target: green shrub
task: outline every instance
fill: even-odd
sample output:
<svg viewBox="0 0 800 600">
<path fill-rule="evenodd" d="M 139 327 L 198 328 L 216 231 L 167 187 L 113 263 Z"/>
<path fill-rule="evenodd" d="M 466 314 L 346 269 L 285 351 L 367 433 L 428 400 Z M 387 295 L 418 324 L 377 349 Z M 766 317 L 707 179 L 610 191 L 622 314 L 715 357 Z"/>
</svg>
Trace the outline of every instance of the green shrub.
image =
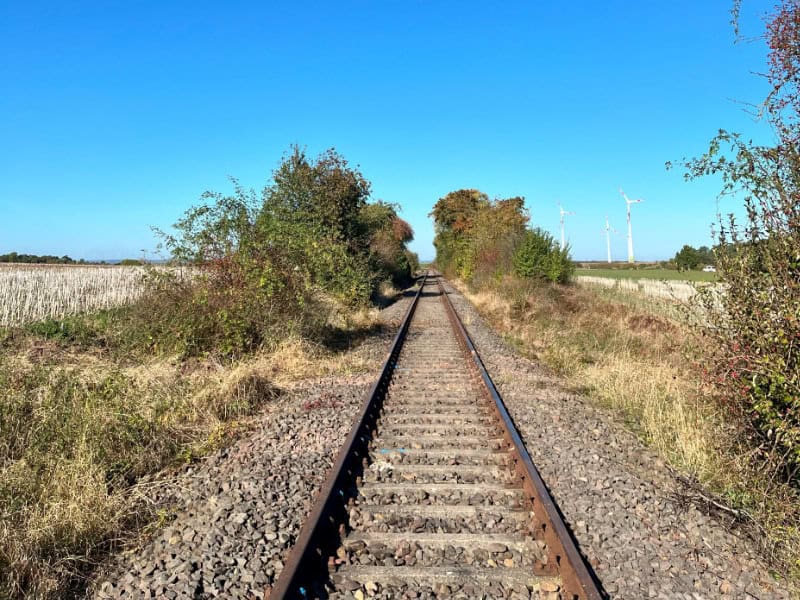
<svg viewBox="0 0 800 600">
<path fill-rule="evenodd" d="M 721 176 L 724 196 L 733 194 L 744 199 L 745 219 L 720 218 L 716 251 L 717 268 L 722 284 L 720 290 L 707 289 L 699 295 L 708 322 L 702 333 L 713 343 L 706 372 L 727 412 L 738 416 L 757 468 L 800 489 L 800 361 L 797 350 L 800 343 L 800 133 L 800 81 L 797 76 L 800 59 L 800 4 L 794 0 L 781 0 L 767 20 L 768 71 L 765 76 L 771 90 L 761 108 L 777 138 L 774 146 L 760 146 L 722 129 L 702 157 L 686 161 L 687 179 L 712 174 Z"/>
<path fill-rule="evenodd" d="M 557 243 L 550 234 L 540 229 L 526 230 L 519 243 L 513 256 L 514 273 L 521 278 L 549 280 L 554 283 L 567 283 L 574 272 L 574 265 L 570 259 L 568 247 L 560 249 Z"/>
<path fill-rule="evenodd" d="M 176 234 L 162 234 L 168 251 L 179 261 L 192 266 L 185 276 L 154 269 L 150 274 L 147 293 L 130 312 L 129 335 L 145 347 L 160 351 L 177 351 L 185 355 L 212 353 L 234 356 L 270 345 L 292 333 L 316 337 L 327 319 L 331 302 L 348 307 L 364 306 L 383 279 L 405 284 L 412 272 L 405 245 L 414 237 L 410 226 L 397 216 L 397 207 L 383 202 L 369 203 L 370 183 L 332 149 L 311 160 L 295 146 L 273 173 L 273 182 L 259 193 L 244 189 L 234 180 L 234 194 L 205 193 L 202 203 L 188 210 L 175 226 Z"/>
<path fill-rule="evenodd" d="M 29 332 L 43 338 L 65 343 L 87 346 L 94 344 L 98 341 L 98 331 L 86 317 L 79 315 L 69 316 L 58 319 L 53 318 L 29 324 L 24 328 Z"/>
<path fill-rule="evenodd" d="M 240 253 L 196 267 L 191 276 L 181 276 L 168 272 L 154 272 L 151 276 L 146 294 L 120 317 L 114 334 L 116 346 L 132 345 L 159 353 L 178 353 L 185 356 L 212 354 L 235 356 L 273 345 L 280 339 L 293 334 L 311 335 L 321 329 L 327 314 L 300 276 L 287 266 L 283 268 L 264 260 L 250 265 Z"/>
</svg>

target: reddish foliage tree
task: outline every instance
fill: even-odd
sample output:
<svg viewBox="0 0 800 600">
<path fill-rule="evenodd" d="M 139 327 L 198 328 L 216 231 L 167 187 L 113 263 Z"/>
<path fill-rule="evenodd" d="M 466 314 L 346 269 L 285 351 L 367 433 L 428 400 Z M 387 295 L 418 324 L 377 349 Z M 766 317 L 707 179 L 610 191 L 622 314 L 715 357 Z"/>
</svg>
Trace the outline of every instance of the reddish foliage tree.
<svg viewBox="0 0 800 600">
<path fill-rule="evenodd" d="M 704 156 L 686 161 L 687 179 L 715 173 L 723 178 L 723 193 L 743 198 L 747 218 L 740 224 L 732 214 L 719 220 L 717 263 L 723 285 L 720 294 L 709 290 L 699 295 L 708 321 L 705 333 L 712 344 L 707 373 L 722 402 L 740 417 L 750 443 L 775 475 L 797 487 L 800 482 L 800 294 L 800 104 L 800 0 L 781 0 L 767 20 L 765 39 L 769 48 L 767 79 L 771 87 L 761 111 L 777 136 L 774 146 L 760 146 L 744 140 L 738 134 L 720 131 Z M 739 2 L 734 5 L 734 18 L 738 17 Z"/>
</svg>

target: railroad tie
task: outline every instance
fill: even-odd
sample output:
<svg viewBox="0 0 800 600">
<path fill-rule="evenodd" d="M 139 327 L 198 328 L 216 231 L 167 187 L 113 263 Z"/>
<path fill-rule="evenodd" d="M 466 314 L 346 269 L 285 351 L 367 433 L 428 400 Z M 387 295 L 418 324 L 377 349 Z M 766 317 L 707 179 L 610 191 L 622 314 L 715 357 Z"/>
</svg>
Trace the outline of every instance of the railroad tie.
<svg viewBox="0 0 800 600">
<path fill-rule="evenodd" d="M 522 460 L 487 391 L 479 366 L 472 362 L 470 343 L 455 313 L 437 279 L 424 281 L 385 370 L 352 433 L 349 453 L 357 455 L 362 468 L 343 450 L 339 460 L 343 471 L 356 479 L 349 485 L 344 475 L 331 474 L 331 489 L 339 488 L 343 509 L 337 512 L 332 499 L 318 504 L 319 524 L 308 524 L 270 598 L 281 597 L 375 598 L 436 597 L 526 598 L 598 600 L 601 596 L 580 562 L 577 576 L 570 563 L 580 559 L 570 540 L 553 539 L 553 529 L 563 535 L 563 524 L 555 527 L 538 512 L 549 502 L 533 497 L 529 477 L 521 477 L 519 463 L 530 460 L 525 450 Z M 329 548 L 333 520 L 340 519 L 338 540 Z M 307 579 L 314 565 L 323 563 L 328 571 Z"/>
</svg>

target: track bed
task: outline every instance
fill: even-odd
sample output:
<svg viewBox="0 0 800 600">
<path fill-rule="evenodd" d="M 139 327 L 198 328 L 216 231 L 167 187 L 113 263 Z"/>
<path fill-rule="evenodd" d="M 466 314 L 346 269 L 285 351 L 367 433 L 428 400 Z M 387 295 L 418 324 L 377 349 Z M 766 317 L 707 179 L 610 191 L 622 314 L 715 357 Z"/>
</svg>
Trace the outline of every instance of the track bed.
<svg viewBox="0 0 800 600">
<path fill-rule="evenodd" d="M 494 400 L 495 391 L 437 279 L 427 279 L 409 312 L 381 376 L 352 432 L 326 485 L 271 597 L 390 598 L 480 597 L 487 598 L 597 599 L 601 596 L 548 497 L 540 498 L 533 466 L 507 416 Z"/>
</svg>

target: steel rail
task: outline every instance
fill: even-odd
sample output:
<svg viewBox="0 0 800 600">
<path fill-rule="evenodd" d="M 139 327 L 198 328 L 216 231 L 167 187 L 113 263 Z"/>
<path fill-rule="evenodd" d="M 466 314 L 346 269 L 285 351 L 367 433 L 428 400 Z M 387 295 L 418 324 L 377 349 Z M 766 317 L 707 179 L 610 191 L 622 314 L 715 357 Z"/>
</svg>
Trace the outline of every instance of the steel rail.
<svg viewBox="0 0 800 600">
<path fill-rule="evenodd" d="M 326 573 L 328 557 L 334 554 L 342 535 L 342 524 L 347 520 L 347 492 L 359 478 L 368 455 L 368 444 L 378 418 L 387 387 L 410 323 L 428 276 L 427 271 L 423 276 L 415 296 L 405 315 L 381 369 L 379 376 L 366 395 L 354 424 L 317 496 L 311 511 L 299 533 L 295 543 L 278 578 L 268 596 L 270 600 L 299 599 L 315 595 L 314 591 L 306 589 L 303 585 Z"/>
<path fill-rule="evenodd" d="M 512 449 L 512 456 L 517 474 L 522 482 L 524 491 L 532 505 L 537 524 L 536 534 L 545 541 L 551 555 L 546 567 L 561 577 L 564 590 L 571 600 L 602 600 L 603 596 L 598 583 L 579 552 L 575 541 L 563 520 L 555 503 L 531 458 L 505 405 L 452 303 L 440 277 L 437 281 L 448 317 L 457 333 L 457 337 L 466 357 L 471 358 L 472 363 L 483 384 L 483 388 L 501 424 L 504 437 Z"/>
</svg>

